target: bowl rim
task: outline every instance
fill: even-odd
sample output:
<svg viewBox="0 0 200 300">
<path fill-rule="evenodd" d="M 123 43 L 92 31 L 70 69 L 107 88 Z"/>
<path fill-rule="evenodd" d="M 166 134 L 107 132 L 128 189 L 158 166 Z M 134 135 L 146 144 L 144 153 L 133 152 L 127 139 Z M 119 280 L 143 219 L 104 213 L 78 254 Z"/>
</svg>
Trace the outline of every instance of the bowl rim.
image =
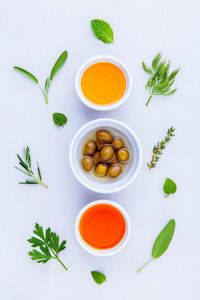
<svg viewBox="0 0 200 300">
<path fill-rule="evenodd" d="M 74 136 L 71 142 L 69 152 L 69 160 L 72 171 L 77 180 L 85 187 L 90 190 L 99 193 L 107 194 L 112 193 L 118 192 L 124 189 L 129 185 L 131 184 L 138 174 L 141 167 L 142 161 L 142 150 L 140 142 L 137 136 L 132 130 L 131 128 L 124 123 L 118 120 L 110 118 L 100 118 L 88 122 L 86 123 L 81 127 L 77 131 Z M 118 185 L 118 187 L 111 188 L 102 192 L 102 187 L 97 188 L 92 185 L 88 183 L 77 174 L 76 167 L 75 169 L 73 161 L 74 145 L 75 143 L 78 138 L 84 135 L 84 129 L 88 127 L 92 130 L 96 127 L 102 123 L 112 123 L 112 124 L 115 129 L 114 125 L 118 125 L 119 128 L 122 128 L 128 131 L 133 137 L 137 145 L 138 149 L 138 158 L 137 167 L 135 171 L 131 177 L 124 183 L 120 185 Z"/>
<path fill-rule="evenodd" d="M 127 67 L 121 60 L 113 56 L 105 55 L 98 55 L 100 56 L 95 56 L 91 58 L 86 60 L 79 68 L 76 74 L 75 79 L 75 88 L 78 96 L 81 102 L 88 107 L 94 110 L 101 111 L 109 111 L 119 107 L 120 106 L 127 100 L 129 96 L 132 89 L 132 81 L 129 69 Z M 86 98 L 81 91 L 80 83 L 82 75 L 82 71 L 94 63 L 99 61 L 100 60 L 107 60 L 107 61 L 117 65 L 123 72 L 123 68 L 124 69 L 128 80 L 127 88 L 125 93 L 120 100 L 119 100 L 115 103 L 108 105 L 102 106 L 104 105 L 98 105 L 93 103 Z"/>
<path fill-rule="evenodd" d="M 76 218 L 75 225 L 75 235 L 78 242 L 81 247 L 86 251 L 91 254 L 95 256 L 102 256 L 100 257 L 110 256 L 116 254 L 122 250 L 128 242 L 129 239 L 131 234 L 131 223 L 130 218 L 125 209 L 119 204 L 112 200 L 101 199 L 99 200 L 95 200 L 90 202 L 81 208 Z M 85 211 L 89 208 L 98 204 L 108 204 L 113 206 L 119 210 L 122 214 L 125 220 L 126 224 L 126 230 L 123 238 L 120 242 L 119 244 L 112 248 L 102 250 L 93 248 L 86 243 L 82 238 L 80 234 L 79 227 L 79 223 L 82 216 Z"/>
</svg>

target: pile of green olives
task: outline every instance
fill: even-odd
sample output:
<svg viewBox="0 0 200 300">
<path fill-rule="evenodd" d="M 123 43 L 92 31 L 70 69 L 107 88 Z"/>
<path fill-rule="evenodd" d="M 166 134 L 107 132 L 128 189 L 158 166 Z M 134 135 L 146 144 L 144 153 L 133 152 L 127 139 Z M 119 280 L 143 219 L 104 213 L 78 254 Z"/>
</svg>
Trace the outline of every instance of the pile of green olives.
<svg viewBox="0 0 200 300">
<path fill-rule="evenodd" d="M 87 141 L 84 144 L 83 149 L 82 166 L 84 170 L 88 172 L 94 169 L 94 174 L 99 177 L 108 176 L 112 178 L 117 178 L 121 174 L 123 170 L 122 165 L 128 163 L 130 156 L 129 151 L 125 145 L 124 141 L 121 137 L 117 137 L 113 136 L 110 132 L 104 129 L 96 131 L 96 139 Z"/>
</svg>

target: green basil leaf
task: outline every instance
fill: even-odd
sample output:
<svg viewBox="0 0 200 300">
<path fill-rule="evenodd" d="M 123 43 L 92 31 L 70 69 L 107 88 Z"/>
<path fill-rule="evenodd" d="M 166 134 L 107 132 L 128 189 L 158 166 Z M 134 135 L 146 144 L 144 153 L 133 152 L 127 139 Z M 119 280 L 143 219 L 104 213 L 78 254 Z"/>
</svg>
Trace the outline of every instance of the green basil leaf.
<svg viewBox="0 0 200 300">
<path fill-rule="evenodd" d="M 106 281 L 106 277 L 103 273 L 96 271 L 91 271 L 91 274 L 94 280 L 97 284 L 101 284 Z"/>
<path fill-rule="evenodd" d="M 28 77 L 37 84 L 38 84 L 38 80 L 34 75 L 22 68 L 15 66 L 13 68 L 19 71 Z"/>
<path fill-rule="evenodd" d="M 175 220 L 173 219 L 172 218 L 160 233 L 157 238 L 154 244 L 152 251 L 152 258 L 157 258 L 161 256 L 167 249 L 173 237 L 175 229 Z"/>
<path fill-rule="evenodd" d="M 67 58 L 68 54 L 69 53 L 65 50 L 59 57 L 55 63 L 52 69 L 50 76 L 50 77 L 51 82 L 56 74 L 64 64 Z"/>
<path fill-rule="evenodd" d="M 54 123 L 58 126 L 64 126 L 66 124 L 67 120 L 67 118 L 64 114 L 60 113 L 53 113 L 53 119 Z"/>
<path fill-rule="evenodd" d="M 114 39 L 113 31 L 111 27 L 106 21 L 97 19 L 93 19 L 91 22 L 91 26 L 94 33 L 97 38 L 105 43 L 113 43 Z"/>
<path fill-rule="evenodd" d="M 168 195 L 173 194 L 176 192 L 177 188 L 176 184 L 175 183 L 172 179 L 168 178 L 165 180 L 165 182 L 163 188 L 164 193 L 168 196 Z"/>
</svg>

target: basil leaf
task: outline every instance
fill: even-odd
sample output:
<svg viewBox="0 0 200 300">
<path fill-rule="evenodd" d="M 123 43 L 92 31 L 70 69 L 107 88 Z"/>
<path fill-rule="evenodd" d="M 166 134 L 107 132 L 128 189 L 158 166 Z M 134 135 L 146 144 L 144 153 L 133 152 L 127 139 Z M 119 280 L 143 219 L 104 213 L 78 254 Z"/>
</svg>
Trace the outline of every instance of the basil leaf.
<svg viewBox="0 0 200 300">
<path fill-rule="evenodd" d="M 176 184 L 175 183 L 172 179 L 168 178 L 165 180 L 165 182 L 163 188 L 163 190 L 166 195 L 166 197 L 171 194 L 174 194 L 176 192 L 177 188 Z"/>
<path fill-rule="evenodd" d="M 66 124 L 67 120 L 67 118 L 64 114 L 60 113 L 53 113 L 53 119 L 54 123 L 58 126 L 64 126 Z"/>
<path fill-rule="evenodd" d="M 67 58 L 68 54 L 69 53 L 65 50 L 59 57 L 55 63 L 52 69 L 50 76 L 50 77 L 51 82 L 56 74 L 64 64 Z"/>
<path fill-rule="evenodd" d="M 28 77 L 37 84 L 38 84 L 38 80 L 34 75 L 22 68 L 15 66 L 13 68 L 19 71 Z"/>
<path fill-rule="evenodd" d="M 113 43 L 114 39 L 113 31 L 111 27 L 106 21 L 97 19 L 93 19 L 91 22 L 91 26 L 94 33 L 97 38 L 105 43 Z"/>
<path fill-rule="evenodd" d="M 175 229 L 175 220 L 173 219 L 172 218 L 160 233 L 157 238 L 154 244 L 152 251 L 152 256 L 153 258 L 157 258 L 161 256 L 167 249 L 173 237 Z"/>
<path fill-rule="evenodd" d="M 101 284 L 106 281 L 106 277 L 103 273 L 96 271 L 91 271 L 91 274 L 94 280 L 97 284 Z"/>
</svg>

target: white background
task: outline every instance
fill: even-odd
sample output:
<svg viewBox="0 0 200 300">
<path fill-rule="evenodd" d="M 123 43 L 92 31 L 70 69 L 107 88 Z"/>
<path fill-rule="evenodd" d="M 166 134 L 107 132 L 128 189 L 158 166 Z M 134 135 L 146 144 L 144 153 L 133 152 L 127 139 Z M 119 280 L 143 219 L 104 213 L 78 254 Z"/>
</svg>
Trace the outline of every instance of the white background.
<svg viewBox="0 0 200 300">
<path fill-rule="evenodd" d="M 83 0 L 28 0 L 2 0 L 0 9 L 1 47 L 0 65 L 1 71 L 0 87 L 1 91 L 0 128 L 1 141 L 0 152 L 0 196 L 1 201 L 0 216 L 0 300 L 49 299 L 80 299 L 153 300 L 200 299 L 200 242 L 199 229 L 200 225 L 199 168 L 200 140 L 199 142 L 200 79 L 199 0 L 123 0 Z M 140 138 L 143 150 L 143 163 L 140 173 L 132 185 L 124 191 L 109 196 L 93 193 L 82 187 L 75 179 L 71 172 L 68 159 L 68 152 L 70 141 L 78 128 L 89 121 L 101 117 L 111 117 L 123 121 L 131 127 Z M 82 250 L 75 239 L 74 232 L 74 224 L 77 213 L 87 202 L 104 198 L 111 199 L 121 204 L 130 215 L 133 230 L 130 242 L 122 252 L 110 258 L 93 257 Z M 125 62 L 130 70 L 133 81 L 133 89 L 127 103 L 115 111 L 106 113 L 95 112 L 84 107 L 77 98 L 74 86 L 74 79 L 78 68 L 86 59 L 103 54 L 113 55 Z M 180 88 L 175 95 L 170 97 L 159 96 L 151 100 L 149 107 L 145 107 L 148 95 L 144 88 L 147 76 L 140 66 L 143 58 L 148 65 L 159 50 L 172 64 L 172 68 L 182 67 L 175 84 Z M 56 261 L 50 261 L 44 266 L 31 261 L 27 254 L 31 246 L 25 241 L 30 237 L 36 221 L 45 227 L 49 226 L 59 234 L 62 239 L 67 239 L 67 249 L 61 253 L 61 258 L 70 269 L 67 273 Z M 48 190 L 40 186 L 22 186 L 17 183 L 25 177 L 13 168 L 17 163 L 17 155 L 26 144 L 30 146 L 33 162 L 39 161 L 44 180 L 49 186 Z M 41 92 L 34 83 L 12 69 L 13 65 L 18 65 L 27 69 L 37 76 L 42 84 L 50 73 L 51 67 L 61 52 L 66 49 L 69 54 L 66 64 L 55 78 L 50 89 L 48 107 L 45 103 Z M 138 275 L 135 271 L 150 258 L 153 243 L 157 235 L 172 216 L 176 221 L 176 229 L 174 238 L 168 250 L 161 258 L 154 261 Z M 156 169 L 149 172 L 145 163 L 151 159 L 152 148 L 157 141 L 163 138 L 170 126 L 176 127 L 176 135 L 168 145 Z M 114 29 L 115 43 L 106 45 L 94 37 L 91 30 L 89 21 L 94 18 L 106 19 Z M 166 176 L 176 180 L 178 189 L 175 195 L 166 199 L 163 195 L 162 187 Z M 63 128 L 57 128 L 52 121 L 52 115 L 54 111 L 63 112 L 68 116 L 68 124 Z M 99 287 L 90 276 L 90 270 L 102 270 L 107 276 L 107 282 Z"/>
</svg>

